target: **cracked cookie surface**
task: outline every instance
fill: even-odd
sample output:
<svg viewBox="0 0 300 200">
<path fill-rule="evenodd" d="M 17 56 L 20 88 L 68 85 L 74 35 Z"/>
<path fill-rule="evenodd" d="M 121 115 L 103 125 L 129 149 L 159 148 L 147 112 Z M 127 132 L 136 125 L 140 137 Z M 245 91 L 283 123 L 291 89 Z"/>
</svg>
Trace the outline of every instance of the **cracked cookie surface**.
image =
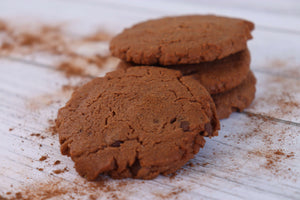
<svg viewBox="0 0 300 200">
<path fill-rule="evenodd" d="M 247 40 L 252 39 L 251 32 L 254 28 L 254 23 L 245 20 L 234 18 L 223 17 L 211 15 L 188 15 L 190 16 L 167 17 L 146 21 L 135 25 L 130 28 L 126 29 L 121 33 L 112 39 L 110 46 L 110 50 L 113 55 L 127 62 L 146 65 L 162 65 L 193 64 L 220 59 L 245 49 L 247 48 Z"/>
<path fill-rule="evenodd" d="M 94 180 L 101 174 L 107 174 L 115 178 L 125 178 L 130 177 L 134 178 L 151 179 L 161 174 L 171 174 L 181 167 L 197 153 L 205 144 L 204 136 L 216 136 L 219 126 L 214 103 L 207 91 L 194 79 L 187 77 L 183 77 L 179 71 L 150 67 L 136 67 L 123 70 L 119 70 L 109 73 L 104 78 L 97 78 L 77 89 L 65 106 L 59 110 L 56 122 L 56 127 L 59 134 L 62 154 L 70 156 L 75 163 L 75 167 L 78 173 L 90 180 Z"/>
</svg>

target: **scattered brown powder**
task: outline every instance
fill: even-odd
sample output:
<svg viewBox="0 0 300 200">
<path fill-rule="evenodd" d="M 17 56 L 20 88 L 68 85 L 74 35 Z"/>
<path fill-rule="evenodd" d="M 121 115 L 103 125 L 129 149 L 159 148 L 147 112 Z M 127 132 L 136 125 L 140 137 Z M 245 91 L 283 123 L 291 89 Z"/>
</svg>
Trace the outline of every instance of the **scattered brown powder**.
<svg viewBox="0 0 300 200">
<path fill-rule="evenodd" d="M 55 120 L 49 119 L 48 122 L 49 126 L 46 131 L 51 133 L 52 135 L 56 135 L 57 133 L 56 127 Z M 51 145 L 53 145 L 52 143 Z"/>
<path fill-rule="evenodd" d="M 109 58 L 108 56 L 104 56 L 97 54 L 88 58 L 86 58 L 86 59 L 89 64 L 93 64 L 97 66 L 97 67 L 101 69 L 105 63 Z"/>
<path fill-rule="evenodd" d="M 286 155 L 281 151 L 283 150 L 277 150 L 273 153 L 276 155 Z"/>
<path fill-rule="evenodd" d="M 101 31 L 98 31 L 90 35 L 83 38 L 84 41 L 93 42 L 105 41 L 109 41 L 112 37 L 111 34 L 108 33 L 103 31 L 104 30 L 99 30 Z"/>
<path fill-rule="evenodd" d="M 89 199 L 92 200 L 97 200 L 97 197 L 94 195 L 89 195 Z"/>
<path fill-rule="evenodd" d="M 62 162 L 60 160 L 56 160 L 53 165 L 58 165 Z"/>
<path fill-rule="evenodd" d="M 177 175 L 177 172 L 175 172 L 173 173 L 169 175 L 168 175 L 170 179 L 174 179 Z"/>
<path fill-rule="evenodd" d="M 7 37 L 3 42 L 2 48 L 0 50 L 1 54 L 5 54 L 5 55 L 13 53 L 17 53 L 26 54 L 41 51 L 49 52 L 50 53 L 59 54 L 65 44 L 65 39 L 62 32 L 60 28 L 50 26 L 48 27 L 43 25 L 36 30 L 29 31 L 30 27 L 25 28 L 19 27 L 21 28 L 14 28 L 10 27 L 6 24 L 7 27 L 5 31 Z"/>
<path fill-rule="evenodd" d="M 23 200 L 42 199 L 48 199 L 62 196 L 68 193 L 68 189 L 67 188 L 59 187 L 59 183 L 53 183 L 49 184 L 41 184 L 40 186 L 36 186 L 34 192 L 32 188 L 26 187 L 20 192 L 17 192 L 14 197 L 9 198 L 9 200 Z"/>
<path fill-rule="evenodd" d="M 61 169 L 53 170 L 53 173 L 58 174 L 65 173 L 63 172 L 67 172 L 70 170 L 66 167 L 63 169 Z"/>
<path fill-rule="evenodd" d="M 41 156 L 39 160 L 40 161 L 45 161 L 48 157 L 48 155 L 43 155 L 45 156 Z"/>
<path fill-rule="evenodd" d="M 40 28 L 40 32 L 43 34 L 51 34 L 55 36 L 52 38 L 59 38 L 59 37 L 61 33 L 62 32 L 61 27 L 60 25 L 42 25 Z"/>
<path fill-rule="evenodd" d="M 7 27 L 6 22 L 0 19 L 0 31 L 6 31 L 7 29 Z"/>
<path fill-rule="evenodd" d="M 275 175 L 279 175 L 277 174 L 283 175 L 279 172 L 286 173 L 286 170 L 282 171 L 282 170 L 280 166 L 280 162 L 281 163 L 286 159 L 288 159 L 294 156 L 293 152 L 287 153 L 280 149 L 276 149 L 278 150 L 271 150 L 268 152 L 261 155 L 264 156 L 266 160 L 265 164 L 262 166 L 266 169 L 270 171 Z M 289 170 L 290 172 L 290 169 Z"/>
<path fill-rule="evenodd" d="M 287 60 L 277 59 L 273 59 L 275 60 L 271 60 L 268 66 L 277 67 L 279 68 L 284 67 L 288 64 L 288 61 Z"/>
<path fill-rule="evenodd" d="M 194 167 L 194 164 L 191 162 L 190 161 L 187 165 L 190 167 Z"/>
<path fill-rule="evenodd" d="M 263 78 L 258 82 L 258 88 L 260 85 L 266 88 L 261 95 L 258 95 L 253 103 L 250 107 L 250 110 L 253 110 L 257 113 L 261 113 L 264 115 L 276 117 L 276 118 L 295 121 L 300 116 L 297 112 L 300 108 L 299 98 L 297 94 L 300 92 L 300 88 L 298 82 L 300 75 L 300 66 L 293 64 L 286 65 L 281 64 L 285 62 L 283 61 L 277 65 L 271 65 L 272 69 L 269 71 L 279 75 L 265 74 Z M 279 66 L 283 65 L 283 68 Z M 272 106 L 265 106 L 270 105 Z"/>
<path fill-rule="evenodd" d="M 44 199 L 86 199 L 88 198 L 93 199 L 97 199 L 97 197 L 105 197 L 108 199 L 124 199 L 121 196 L 125 197 L 127 200 L 126 195 L 127 187 L 134 182 L 124 181 L 117 181 L 105 178 L 102 179 L 95 182 L 82 181 L 82 179 L 71 182 L 67 182 L 60 179 L 58 180 L 49 180 L 45 182 L 37 182 L 32 185 L 24 185 L 23 187 L 17 188 L 18 192 L 10 192 L 6 199 L 13 200 L 21 200 Z M 178 190 L 174 190 L 169 193 L 174 193 L 181 192 Z"/>
<path fill-rule="evenodd" d="M 278 124 L 276 122 L 272 121 L 272 119 L 263 115 L 247 113 L 250 118 L 250 124 L 248 125 L 255 123 L 255 128 L 251 131 L 244 134 L 237 135 L 238 142 L 249 143 L 256 139 L 261 141 L 264 143 L 259 148 L 253 151 L 249 151 L 248 156 L 252 157 L 252 155 L 264 158 L 265 162 L 260 165 L 261 168 L 266 170 L 272 174 L 278 177 L 291 179 L 295 177 L 291 172 L 291 168 L 287 169 L 284 166 L 287 160 L 292 159 L 294 155 L 294 152 L 288 152 L 282 149 L 276 149 L 276 146 L 281 146 L 292 140 L 296 136 L 292 133 L 286 133 L 291 127 L 287 126 L 280 132 L 275 135 L 269 130 L 265 130 L 265 123 L 271 124 L 269 126 Z"/>
<path fill-rule="evenodd" d="M 279 107 L 284 110 L 289 110 L 289 114 L 290 112 L 290 110 L 295 109 L 299 109 L 300 107 L 300 102 L 296 101 L 294 97 L 295 96 L 293 96 L 287 92 L 282 92 L 282 93 L 280 96 L 282 97 L 277 100 L 277 104 L 281 106 Z"/>
<path fill-rule="evenodd" d="M 19 193 L 16 193 L 16 198 L 19 199 L 23 199 L 22 193 L 21 192 L 17 192 Z"/>
<path fill-rule="evenodd" d="M 83 45 L 88 43 L 107 42 L 111 39 L 111 34 L 107 33 L 106 31 L 100 30 L 90 35 L 82 37 L 73 37 L 65 33 L 60 25 L 42 25 L 36 24 L 37 28 L 32 28 L 28 27 L 24 28 L 20 27 L 10 27 L 4 20 L 0 20 L 0 31 L 4 32 L 6 36 L 0 44 L 0 55 L 23 54 L 31 54 L 37 52 L 43 52 L 59 56 L 65 58 L 55 67 L 60 71 L 64 72 L 67 78 L 74 76 L 86 76 L 86 72 L 89 67 L 92 66 L 102 69 L 107 60 L 112 57 L 108 55 L 100 55 L 97 53 L 90 55 L 85 55 L 78 53 L 74 49 L 74 45 Z M 80 60 L 81 62 L 80 67 L 76 64 L 75 60 Z"/>
<path fill-rule="evenodd" d="M 300 70 L 299 69 L 300 67 L 298 62 L 295 62 L 295 59 L 291 58 L 287 59 L 279 59 L 275 58 L 277 59 L 268 60 L 265 64 L 264 66 L 266 69 L 270 69 L 274 72 L 276 72 L 279 74 L 291 77 L 298 78 L 299 78 L 300 74 Z"/>
<path fill-rule="evenodd" d="M 76 84 L 75 86 L 71 85 L 64 85 L 63 84 L 62 89 L 64 92 L 72 90 L 70 91 L 72 91 L 78 88 L 78 87 Z"/>
<path fill-rule="evenodd" d="M 41 171 L 45 170 L 42 168 L 36 168 L 37 170 Z"/>
<path fill-rule="evenodd" d="M 34 45 L 43 43 L 42 37 L 41 37 L 38 35 L 30 33 L 23 33 L 19 35 L 20 36 L 16 38 L 18 43 L 22 46 L 32 46 Z"/>
<path fill-rule="evenodd" d="M 160 198 L 161 199 L 171 199 L 178 196 L 179 194 L 187 191 L 187 190 L 179 186 L 174 188 L 173 188 L 171 192 L 170 190 L 170 192 L 166 194 L 158 193 L 154 193 L 155 195 L 156 196 Z"/>
<path fill-rule="evenodd" d="M 1 49 L 5 51 L 12 51 L 14 47 L 11 43 L 5 42 L 3 42 L 1 46 Z"/>
<path fill-rule="evenodd" d="M 60 63 L 57 67 L 57 69 L 63 71 L 67 77 L 76 76 L 83 76 L 85 75 L 84 70 L 80 67 L 70 62 L 64 62 Z"/>
<path fill-rule="evenodd" d="M 46 137 L 41 135 L 40 133 L 33 133 L 29 135 L 31 136 L 38 137 L 42 139 L 45 139 Z"/>
</svg>

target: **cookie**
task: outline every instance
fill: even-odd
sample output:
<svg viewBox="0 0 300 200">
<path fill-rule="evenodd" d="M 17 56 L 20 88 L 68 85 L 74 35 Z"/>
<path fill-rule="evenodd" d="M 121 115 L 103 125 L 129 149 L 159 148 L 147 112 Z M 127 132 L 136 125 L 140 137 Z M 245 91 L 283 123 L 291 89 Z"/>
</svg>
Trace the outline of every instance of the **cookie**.
<svg viewBox="0 0 300 200">
<path fill-rule="evenodd" d="M 212 97 L 215 103 L 217 109 L 217 113 L 220 120 L 221 119 L 228 118 L 232 112 L 238 111 L 239 112 L 243 111 L 243 110 L 251 104 L 254 99 L 256 90 L 255 85 L 256 83 L 256 79 L 251 70 L 248 74 L 246 79 L 238 86 L 226 92 L 214 95 L 212 95 Z"/>
<path fill-rule="evenodd" d="M 171 174 L 181 167 L 197 153 L 205 144 L 204 136 L 215 136 L 219 127 L 219 123 L 213 101 L 209 94 L 199 82 L 189 77 L 185 77 L 178 71 L 161 68 L 147 67 L 136 67 L 125 70 L 119 70 L 109 73 L 104 77 L 95 79 L 76 90 L 65 106 L 59 110 L 56 122 L 56 126 L 59 136 L 62 154 L 70 156 L 75 163 L 75 167 L 78 173 L 90 180 L 94 180 L 101 174 L 107 174 L 115 178 L 124 178 L 128 177 L 146 179 L 151 179 L 161 174 Z"/>
<path fill-rule="evenodd" d="M 254 23 L 241 19 L 208 15 L 190 15 L 188 16 L 168 17 L 146 21 L 135 25 L 130 28 L 126 29 L 121 33 L 112 39 L 110 46 L 110 50 L 113 55 L 127 62 L 146 65 L 164 65 L 193 64 L 221 59 L 230 55 L 238 52 L 247 48 L 247 40 L 252 39 L 251 32 L 254 28 Z"/>
<path fill-rule="evenodd" d="M 224 92 L 233 88 L 239 85 L 247 76 L 250 69 L 250 54 L 248 49 L 234 54 L 222 59 L 210 62 L 205 62 L 198 64 L 164 66 L 170 69 L 180 70 L 183 75 L 190 76 L 197 80 L 207 89 L 210 94 L 215 94 Z M 122 61 L 118 64 L 118 68 L 122 68 L 125 69 L 132 66 L 132 64 L 126 63 Z"/>
</svg>

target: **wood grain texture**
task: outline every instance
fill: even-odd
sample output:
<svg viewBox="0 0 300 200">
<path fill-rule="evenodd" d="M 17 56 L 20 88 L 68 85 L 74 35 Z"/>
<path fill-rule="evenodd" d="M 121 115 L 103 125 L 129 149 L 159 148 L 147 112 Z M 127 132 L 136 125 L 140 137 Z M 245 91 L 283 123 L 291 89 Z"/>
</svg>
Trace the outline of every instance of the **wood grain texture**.
<svg viewBox="0 0 300 200">
<path fill-rule="evenodd" d="M 64 27 L 70 36 L 83 35 L 104 27 L 114 33 L 141 20 L 168 15 L 195 13 L 213 13 L 241 17 L 254 21 L 257 25 L 253 40 L 249 42 L 252 58 L 252 68 L 258 80 L 256 98 L 252 105 L 243 113 L 233 113 L 229 119 L 222 120 L 220 136 L 207 140 L 205 147 L 173 178 L 160 176 L 152 181 L 130 180 L 107 180 L 105 186 L 93 190 L 88 187 L 88 183 L 75 172 L 71 159 L 60 154 L 58 135 L 53 135 L 48 131 L 49 119 L 55 119 L 58 110 L 70 97 L 72 90 L 64 90 L 62 86 L 82 84 L 95 76 L 103 76 L 105 72 L 113 69 L 113 65 L 108 65 L 102 70 L 90 73 L 94 76 L 83 78 L 67 78 L 55 67 L 60 58 L 54 55 L 44 54 L 1 56 L 0 62 L 0 195 L 6 195 L 6 192 L 18 192 L 27 187 L 28 191 L 39 191 L 44 184 L 58 185 L 69 190 L 56 199 L 68 199 L 72 197 L 80 199 L 90 199 L 91 194 L 101 199 L 111 198 L 128 199 L 294 199 L 300 199 L 300 90 L 300 44 L 299 1 L 274 1 L 261 5 L 261 1 L 242 2 L 230 1 L 225 5 L 217 0 L 208 2 L 204 1 L 131 1 L 127 2 L 115 0 L 111 1 L 101 0 L 76 1 L 42 0 L 19 1 L 3 0 L 0 4 L 0 17 L 22 24 L 40 21 L 51 23 L 68 23 Z M 108 43 L 98 46 L 76 46 L 81 53 L 107 51 Z M 70 171 L 55 175 L 53 170 L 66 168 Z M 40 133 L 44 138 L 31 136 L 32 133 Z M 38 161 L 44 154 L 48 157 L 45 161 Z M 55 160 L 60 160 L 61 164 L 53 166 Z M 283 152 L 284 156 L 278 155 L 277 151 Z M 113 190 L 107 191 L 107 185 Z"/>
</svg>

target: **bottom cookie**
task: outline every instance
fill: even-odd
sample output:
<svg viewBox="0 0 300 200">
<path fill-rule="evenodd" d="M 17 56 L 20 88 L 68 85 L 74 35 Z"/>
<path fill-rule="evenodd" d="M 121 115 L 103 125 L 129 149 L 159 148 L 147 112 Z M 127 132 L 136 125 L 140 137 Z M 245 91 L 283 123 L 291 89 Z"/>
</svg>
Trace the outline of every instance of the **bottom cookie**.
<svg viewBox="0 0 300 200">
<path fill-rule="evenodd" d="M 256 88 L 255 89 L 256 79 L 252 71 L 250 71 L 247 76 L 246 78 L 241 84 L 234 88 L 228 91 L 221 93 L 213 95 L 212 96 L 216 106 L 217 112 L 219 119 L 223 119 L 229 117 L 231 113 L 236 111 L 240 112 L 242 111 L 251 104 L 255 96 Z"/>
</svg>

